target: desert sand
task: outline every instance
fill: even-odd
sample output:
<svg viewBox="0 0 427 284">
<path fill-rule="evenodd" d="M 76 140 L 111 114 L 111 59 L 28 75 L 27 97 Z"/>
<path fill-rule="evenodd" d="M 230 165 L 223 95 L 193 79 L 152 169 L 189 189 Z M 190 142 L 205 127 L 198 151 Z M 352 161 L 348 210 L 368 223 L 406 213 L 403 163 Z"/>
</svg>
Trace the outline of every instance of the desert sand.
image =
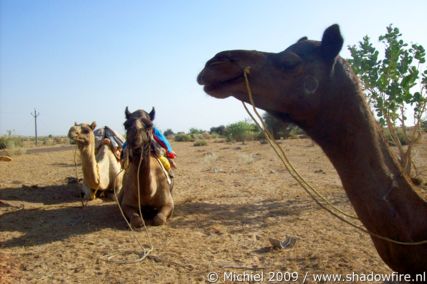
<svg viewBox="0 0 427 284">
<path fill-rule="evenodd" d="M 174 195 L 176 205 L 173 218 L 163 227 L 147 227 L 154 249 L 146 259 L 137 263 L 120 264 L 108 261 L 107 257 L 117 254 L 118 259 L 135 259 L 142 250 L 135 238 L 144 246 L 150 246 L 150 241 L 146 231 L 130 232 L 114 201 L 98 199 L 82 207 L 79 184 L 70 182 L 70 177 L 75 177 L 74 148 L 57 146 L 14 156 L 12 162 L 0 162 L 0 283 L 149 283 L 207 283 L 209 271 L 219 273 L 219 283 L 224 283 L 223 272 L 264 274 L 264 283 L 268 283 L 270 273 L 293 273 L 298 276 L 297 283 L 313 283 L 312 273 L 348 274 L 353 273 L 371 273 L 388 274 L 392 272 L 377 255 L 369 236 L 340 221 L 319 207 L 288 174 L 268 145 L 253 141 L 245 144 L 209 140 L 207 146 L 195 147 L 189 142 L 173 143 L 174 150 L 178 153 Z M 309 139 L 280 140 L 290 159 L 301 174 L 337 207 L 349 213 L 354 214 L 335 170 L 320 148 Z M 415 156 L 419 171 L 427 173 L 427 141 L 425 137 L 417 147 Z M 269 239 L 285 239 L 286 235 L 295 238 L 294 246 L 284 249 L 273 249 Z M 82 177 L 80 164 L 77 165 L 77 176 Z M 427 191 L 421 189 L 419 194 L 426 198 Z"/>
</svg>

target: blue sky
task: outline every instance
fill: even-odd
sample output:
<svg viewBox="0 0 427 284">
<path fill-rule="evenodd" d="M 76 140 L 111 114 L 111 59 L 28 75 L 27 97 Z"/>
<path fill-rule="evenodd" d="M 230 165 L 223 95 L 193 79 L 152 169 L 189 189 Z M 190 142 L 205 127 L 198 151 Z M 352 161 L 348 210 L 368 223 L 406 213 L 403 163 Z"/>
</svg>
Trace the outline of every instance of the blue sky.
<svg viewBox="0 0 427 284">
<path fill-rule="evenodd" d="M 196 77 L 206 61 L 219 51 L 230 49 L 253 49 L 274 52 L 279 52 L 303 36 L 319 40 L 325 28 L 334 23 L 340 24 L 346 46 L 356 44 L 365 34 L 374 39 L 385 32 L 385 27 L 391 23 L 400 28 L 406 41 L 422 44 L 427 49 L 427 24 L 425 20 L 427 1 L 396 1 L 392 0 L 364 1 L 325 1 L 222 0 L 200 1 L 60 0 L 0 0 L 0 136 L 12 129 L 16 135 L 34 135 L 34 121 L 30 114 L 35 107 L 40 113 L 38 122 L 40 135 L 65 135 L 74 121 L 85 122 L 97 121 L 99 126 L 108 125 L 123 132 L 124 110 L 127 105 L 132 110 L 143 108 L 149 111 L 153 105 L 158 113 L 155 122 L 161 130 L 188 131 L 191 127 L 208 129 L 213 126 L 225 125 L 247 118 L 241 104 L 232 98 L 217 100 L 207 96 L 196 82 Z M 345 47 L 340 55 L 348 58 L 349 52 Z"/>
</svg>

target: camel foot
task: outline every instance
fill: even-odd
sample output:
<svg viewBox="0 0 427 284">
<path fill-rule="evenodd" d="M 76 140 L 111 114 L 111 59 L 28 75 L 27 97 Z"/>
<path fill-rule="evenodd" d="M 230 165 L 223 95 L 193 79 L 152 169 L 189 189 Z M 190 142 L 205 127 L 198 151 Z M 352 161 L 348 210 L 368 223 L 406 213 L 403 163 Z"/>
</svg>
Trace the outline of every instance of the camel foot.
<svg viewBox="0 0 427 284">
<path fill-rule="evenodd" d="M 167 220 L 166 215 L 165 217 L 162 213 L 158 213 L 152 220 L 150 223 L 152 224 L 150 225 L 157 226 L 163 225 L 165 224 Z"/>
<path fill-rule="evenodd" d="M 143 227 L 144 222 L 140 217 L 138 214 L 135 214 L 131 216 L 130 221 L 131 226 L 136 229 Z"/>
<path fill-rule="evenodd" d="M 106 192 L 108 193 L 104 193 L 106 194 L 104 195 L 106 199 L 114 201 L 117 201 L 115 194 L 112 192 Z"/>
<path fill-rule="evenodd" d="M 90 205 L 95 205 L 102 204 L 105 202 L 101 199 L 97 198 L 94 199 L 86 200 L 87 204 Z"/>
</svg>

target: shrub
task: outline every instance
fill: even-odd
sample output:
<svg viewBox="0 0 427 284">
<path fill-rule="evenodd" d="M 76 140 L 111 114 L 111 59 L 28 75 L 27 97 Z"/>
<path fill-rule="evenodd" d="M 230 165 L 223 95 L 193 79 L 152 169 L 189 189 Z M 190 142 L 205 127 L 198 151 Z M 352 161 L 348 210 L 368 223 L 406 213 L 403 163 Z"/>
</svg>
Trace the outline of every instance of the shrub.
<svg viewBox="0 0 427 284">
<path fill-rule="evenodd" d="M 225 130 L 225 134 L 227 138 L 227 140 L 232 141 L 245 142 L 245 141 L 254 139 L 258 136 L 259 132 L 256 126 L 247 122 L 243 121 L 239 121 L 241 122 L 234 123 L 227 126 Z"/>
<path fill-rule="evenodd" d="M 176 134 L 170 129 L 166 129 L 168 130 L 164 131 L 163 135 L 166 137 Z"/>
<path fill-rule="evenodd" d="M 7 148 L 6 141 L 4 141 L 3 137 L 0 137 L 0 150 L 5 149 Z"/>
<path fill-rule="evenodd" d="M 183 133 L 179 133 L 175 135 L 175 141 L 178 142 L 186 142 L 193 141 L 195 140 L 193 136 L 188 134 Z"/>
<path fill-rule="evenodd" d="M 18 147 L 22 147 L 23 145 L 23 138 L 15 136 L 3 136 L 1 137 L 0 138 L 0 149 L 7 149 L 5 148 L 12 149 Z"/>
<path fill-rule="evenodd" d="M 194 142 L 193 146 L 207 146 L 207 142 L 204 140 L 198 140 Z"/>
<path fill-rule="evenodd" d="M 225 126 L 221 125 L 222 126 L 215 127 L 211 127 L 210 129 L 210 133 L 211 135 L 216 134 L 220 136 L 224 136 L 225 134 Z"/>
<path fill-rule="evenodd" d="M 421 127 L 423 131 L 427 132 L 427 120 L 425 120 L 421 122 Z"/>
<path fill-rule="evenodd" d="M 204 130 L 193 128 L 191 128 L 189 132 L 189 134 L 193 135 L 196 134 L 201 134 L 205 132 Z"/>
<path fill-rule="evenodd" d="M 397 146 L 394 140 L 393 139 L 389 129 L 388 128 L 384 128 L 383 131 L 386 142 L 391 146 Z M 402 146 L 408 145 L 408 138 L 403 132 L 401 129 L 397 129 L 397 136 Z"/>
</svg>

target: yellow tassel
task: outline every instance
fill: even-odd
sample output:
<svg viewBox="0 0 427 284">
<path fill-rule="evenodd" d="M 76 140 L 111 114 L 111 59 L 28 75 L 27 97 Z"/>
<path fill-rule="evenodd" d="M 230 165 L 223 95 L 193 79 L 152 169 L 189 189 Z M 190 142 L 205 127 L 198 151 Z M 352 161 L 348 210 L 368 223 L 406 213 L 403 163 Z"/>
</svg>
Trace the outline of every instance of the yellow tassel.
<svg viewBox="0 0 427 284">
<path fill-rule="evenodd" d="M 169 160 L 165 157 L 164 156 L 160 156 L 159 159 L 161 162 L 166 171 L 169 171 L 171 167 Z"/>
</svg>

